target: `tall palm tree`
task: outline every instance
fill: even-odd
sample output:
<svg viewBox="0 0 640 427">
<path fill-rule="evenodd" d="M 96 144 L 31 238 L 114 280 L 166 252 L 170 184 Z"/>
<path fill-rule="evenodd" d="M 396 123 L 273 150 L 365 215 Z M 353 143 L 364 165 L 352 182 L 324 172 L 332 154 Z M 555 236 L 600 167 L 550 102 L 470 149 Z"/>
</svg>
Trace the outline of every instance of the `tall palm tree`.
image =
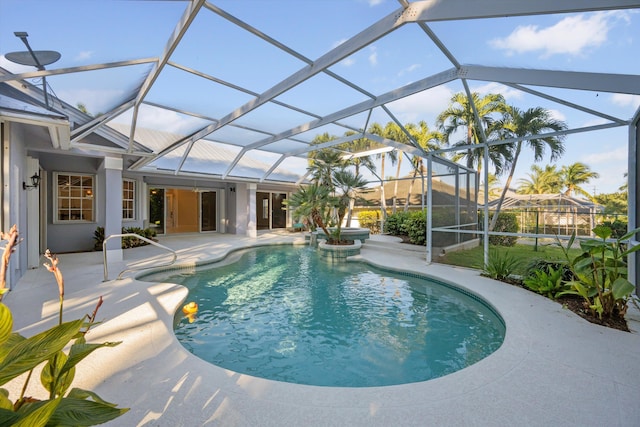
<svg viewBox="0 0 640 427">
<path fill-rule="evenodd" d="M 426 151 L 430 151 L 435 150 L 441 147 L 442 142 L 445 139 L 443 134 L 439 131 L 430 129 L 425 121 L 420 121 L 417 126 L 412 124 L 406 125 L 407 130 L 418 144 Z M 415 155 L 411 157 L 412 169 L 412 177 L 405 202 L 404 211 L 408 211 L 411 196 L 417 175 L 419 172 L 422 176 L 424 172 L 423 156 Z"/>
<path fill-rule="evenodd" d="M 482 130 L 489 137 L 497 116 L 503 113 L 507 109 L 504 97 L 499 94 L 488 94 L 482 97 L 476 92 L 472 93 L 472 101 L 476 108 L 480 122 L 476 121 L 471 102 L 464 92 L 460 92 L 453 95 L 448 106 L 437 118 L 436 124 L 445 137 L 445 142 L 452 146 L 464 146 L 482 143 L 481 134 Z M 483 149 L 466 148 L 465 150 L 455 155 L 453 159 L 455 162 L 466 158 L 466 166 L 477 171 L 481 170 L 483 155 Z M 493 163 L 496 175 L 501 174 L 507 153 L 502 146 L 490 146 L 489 151 L 489 160 Z M 462 130 L 465 137 L 452 143 L 451 138 Z"/>
<path fill-rule="evenodd" d="M 531 166 L 531 173 L 527 174 L 529 179 L 524 178 L 519 180 L 519 184 L 517 189 L 517 193 L 522 194 L 554 194 L 560 192 L 562 185 L 562 180 L 560 172 L 555 165 L 547 165 L 543 168 L 535 164 Z"/>
<path fill-rule="evenodd" d="M 503 118 L 495 123 L 495 131 L 505 138 L 520 138 L 517 142 L 507 145 L 512 152 L 509 158 L 510 171 L 497 205 L 488 230 L 494 229 L 505 196 L 510 186 L 524 144 L 533 150 L 535 163 L 543 160 L 547 147 L 550 151 L 550 161 L 554 163 L 564 152 L 564 136 L 539 136 L 544 133 L 564 131 L 568 126 L 562 121 L 554 119 L 549 111 L 541 107 L 530 108 L 525 111 L 513 106 L 507 106 Z"/>
<path fill-rule="evenodd" d="M 382 180 L 380 185 L 381 203 L 382 216 L 386 219 L 386 198 L 384 189 L 385 169 L 385 162 L 388 154 L 391 160 L 392 164 L 395 164 L 396 159 L 396 155 L 395 150 L 388 153 L 383 152 L 375 156 L 381 160 L 380 166 L 381 164 L 380 176 Z M 384 128 L 378 123 L 374 123 L 369 126 L 368 132 L 372 134 L 387 138 L 387 133 L 390 129 L 390 125 L 396 125 L 392 122 L 389 122 Z"/>
<path fill-rule="evenodd" d="M 348 165 L 354 166 L 355 175 L 360 177 L 360 169 L 363 167 L 375 173 L 376 167 L 371 156 L 356 156 L 347 160 Z M 341 144 L 340 148 L 347 152 L 357 153 L 369 150 L 372 148 L 372 141 L 366 138 L 360 138 L 349 143 Z M 355 199 L 351 199 L 345 223 L 347 227 L 351 226 L 353 208 Z M 353 131 L 347 131 L 344 136 L 350 136 L 357 133 Z"/>
<path fill-rule="evenodd" d="M 585 163 L 577 162 L 567 166 L 563 166 L 561 171 L 562 177 L 562 182 L 565 189 L 564 194 L 570 196 L 573 194 L 579 194 L 591 199 L 591 194 L 581 187 L 581 184 L 586 184 L 592 179 L 599 178 L 599 174 L 590 170 L 590 169 Z"/>
</svg>

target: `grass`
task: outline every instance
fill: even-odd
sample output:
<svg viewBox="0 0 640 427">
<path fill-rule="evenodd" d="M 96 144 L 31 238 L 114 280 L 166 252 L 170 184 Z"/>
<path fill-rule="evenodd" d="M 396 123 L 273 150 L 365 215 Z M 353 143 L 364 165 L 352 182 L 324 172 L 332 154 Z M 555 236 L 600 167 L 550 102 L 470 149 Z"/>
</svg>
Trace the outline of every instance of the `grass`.
<svg viewBox="0 0 640 427">
<path fill-rule="evenodd" d="M 512 247 L 498 246 L 490 245 L 490 251 L 496 251 L 501 254 L 506 253 L 519 260 L 519 266 L 515 269 L 514 274 L 523 275 L 528 264 L 534 259 L 557 260 L 563 260 L 565 259 L 561 249 L 557 246 L 553 245 L 539 245 L 536 252 L 533 245 L 518 244 Z M 450 252 L 434 260 L 436 262 L 446 264 L 479 269 L 483 268 L 484 259 L 483 246 L 479 246 L 473 249 Z M 570 256 L 573 258 L 582 252 L 578 249 L 570 249 Z"/>
</svg>

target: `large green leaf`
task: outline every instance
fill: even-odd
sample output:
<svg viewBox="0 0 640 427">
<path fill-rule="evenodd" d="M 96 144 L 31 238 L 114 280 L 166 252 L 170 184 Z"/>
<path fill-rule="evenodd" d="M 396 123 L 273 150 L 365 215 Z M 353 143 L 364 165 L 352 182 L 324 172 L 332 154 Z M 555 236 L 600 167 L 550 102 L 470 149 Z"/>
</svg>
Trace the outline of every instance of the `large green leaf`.
<svg viewBox="0 0 640 427">
<path fill-rule="evenodd" d="M 72 398 L 63 398 L 50 420 L 49 426 L 74 426 L 78 427 L 98 425 L 112 420 L 127 412 L 130 408 L 117 408 L 98 402 Z"/>
<path fill-rule="evenodd" d="M 20 342 L 8 352 L 6 356 L 0 363 L 0 385 L 4 384 L 12 379 L 33 368 L 65 347 L 82 326 L 83 318 L 72 322 L 67 322 L 52 328 Z"/>
<path fill-rule="evenodd" d="M 81 400 L 84 400 L 89 398 L 96 402 L 98 402 L 108 406 L 116 407 L 117 404 L 106 401 L 96 394 L 95 392 L 78 388 L 73 388 L 69 393 L 67 397 L 69 398 L 73 398 Z"/>
<path fill-rule="evenodd" d="M 4 360 L 10 351 L 20 342 L 27 339 L 21 335 L 17 333 L 12 333 L 9 337 L 7 341 L 0 345 L 0 361 Z"/>
<path fill-rule="evenodd" d="M 75 375 L 75 369 L 67 370 L 63 372 L 62 370 L 68 358 L 66 354 L 62 351 L 59 351 L 55 356 L 51 357 L 45 365 L 41 373 L 41 382 L 45 389 L 51 393 L 51 396 L 62 396 L 71 385 Z"/>
<path fill-rule="evenodd" d="M 35 427 L 46 426 L 54 413 L 61 402 L 61 398 L 44 401 L 23 405 L 18 412 L 19 419 L 11 425 L 17 427 Z"/>
<path fill-rule="evenodd" d="M 13 426 L 16 421 L 18 420 L 19 416 L 20 415 L 13 411 L 8 409 L 0 408 L 0 426 Z"/>
<path fill-rule="evenodd" d="M 11 334 L 13 326 L 13 320 L 12 315 L 10 310 L 7 306 L 0 302 L 0 344 L 5 343 L 9 338 Z"/>
<path fill-rule="evenodd" d="M 634 285 L 627 280 L 623 278 L 617 278 L 612 285 L 612 293 L 614 300 L 616 300 L 628 297 L 634 290 Z"/>
</svg>

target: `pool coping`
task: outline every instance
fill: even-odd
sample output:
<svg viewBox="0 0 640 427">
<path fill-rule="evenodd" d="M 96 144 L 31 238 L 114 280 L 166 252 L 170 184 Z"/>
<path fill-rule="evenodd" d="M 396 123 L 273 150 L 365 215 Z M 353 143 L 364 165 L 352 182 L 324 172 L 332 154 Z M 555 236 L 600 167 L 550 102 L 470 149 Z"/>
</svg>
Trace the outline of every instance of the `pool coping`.
<svg viewBox="0 0 640 427">
<path fill-rule="evenodd" d="M 546 425 L 637 425 L 640 421 L 640 410 L 635 398 L 640 392 L 640 334 L 613 330 L 588 323 L 556 303 L 522 289 L 482 277 L 475 270 L 425 263 L 420 252 L 412 252 L 390 242 L 370 245 L 368 240 L 357 257 L 380 267 L 397 268 L 455 283 L 466 282 L 467 288 L 492 304 L 506 322 L 505 339 L 502 346 L 490 356 L 458 372 L 424 382 L 394 386 L 363 388 L 340 388 L 297 385 L 251 377 L 213 366 L 192 355 L 179 344 L 172 331 L 173 315 L 186 298 L 187 288 L 169 283 L 150 283 L 127 278 L 120 281 L 101 282 L 101 263 L 92 254 L 71 254 L 60 256 L 68 287 L 65 319 L 88 312 L 99 295 L 104 295 L 105 303 L 99 315 L 105 320 L 86 337 L 91 341 L 123 340 L 120 346 L 95 352 L 78 371 L 75 386 L 93 389 L 106 399 L 132 408 L 127 414 L 107 424 L 112 426 L 153 425 L 367 425 Z M 8 294 L 7 303 L 14 312 L 16 328 L 28 336 L 55 321 L 57 298 L 49 274 L 38 269 L 29 272 L 16 290 Z M 237 249 L 255 245 L 297 241 L 301 236 L 269 235 L 256 238 L 208 237 L 219 245 L 213 251 L 204 238 L 181 242 L 178 238 L 161 240 L 163 246 L 182 245 L 181 260 L 187 263 L 201 262 Z M 150 250 L 142 248 L 128 253 L 123 265 L 136 261 L 152 262 L 157 255 L 149 256 Z M 42 392 L 30 385 L 29 394 Z M 39 305 L 40 311 L 25 308 Z M 23 384 L 11 384 L 15 390 Z"/>
</svg>

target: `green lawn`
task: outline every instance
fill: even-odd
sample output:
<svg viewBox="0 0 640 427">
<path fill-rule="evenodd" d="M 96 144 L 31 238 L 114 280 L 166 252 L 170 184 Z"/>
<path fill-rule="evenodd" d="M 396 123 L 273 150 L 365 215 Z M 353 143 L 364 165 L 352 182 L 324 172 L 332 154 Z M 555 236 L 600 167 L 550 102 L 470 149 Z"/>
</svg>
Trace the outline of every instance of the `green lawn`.
<svg viewBox="0 0 640 427">
<path fill-rule="evenodd" d="M 519 266 L 515 274 L 523 275 L 528 264 L 534 259 L 561 260 L 565 259 L 561 249 L 557 246 L 553 245 L 539 245 L 536 252 L 534 245 L 516 245 L 512 247 L 498 246 L 490 246 L 490 254 L 495 250 L 501 254 L 507 252 L 512 256 L 520 260 Z M 482 269 L 484 260 L 483 249 L 482 245 L 472 249 L 452 252 L 446 254 L 435 258 L 434 262 L 478 269 Z M 578 249 L 572 249 L 569 255 L 573 258 L 582 252 Z"/>
</svg>

